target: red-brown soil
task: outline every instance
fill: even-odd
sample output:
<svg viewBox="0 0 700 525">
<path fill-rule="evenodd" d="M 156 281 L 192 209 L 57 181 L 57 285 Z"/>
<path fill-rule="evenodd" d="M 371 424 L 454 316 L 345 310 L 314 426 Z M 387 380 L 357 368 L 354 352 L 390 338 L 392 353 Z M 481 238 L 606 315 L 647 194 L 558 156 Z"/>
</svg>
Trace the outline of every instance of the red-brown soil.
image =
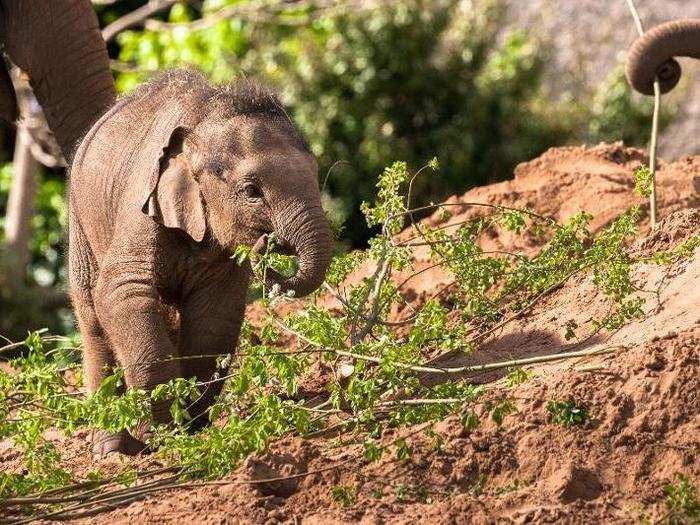
<svg viewBox="0 0 700 525">
<path fill-rule="evenodd" d="M 388 444 L 403 435 L 413 452 L 409 460 L 398 461 L 393 452 L 372 464 L 364 460 L 362 445 L 330 438 L 289 438 L 272 444 L 267 451 L 248 458 L 224 483 L 167 491 L 89 520 L 103 523 L 348 523 L 636 523 L 647 517 L 656 522 L 666 514 L 663 485 L 684 473 L 698 486 L 700 476 L 700 253 L 666 266 L 636 264 L 633 281 L 646 297 L 645 316 L 616 331 L 577 343 L 565 342 L 562 326 L 570 318 L 585 328 L 592 317 L 603 315 L 609 304 L 586 275 L 577 276 L 536 306 L 531 314 L 507 326 L 473 353 L 442 356 L 439 364 L 466 364 L 609 346 L 617 351 L 575 362 L 565 361 L 531 366 L 532 379 L 506 392 L 499 372 L 471 378 L 487 385 L 487 397 L 512 396 L 518 409 L 499 427 L 485 415 L 476 431 L 466 432 L 458 416 L 450 416 L 433 427 L 444 439 L 440 448 L 417 427 L 384 436 Z M 616 145 L 602 145 L 594 148 L 557 148 L 517 168 L 514 180 L 474 189 L 449 202 L 480 202 L 529 208 L 562 221 L 581 209 L 594 214 L 593 228 L 601 228 L 631 205 L 644 202 L 633 194 L 633 169 L 647 160 L 641 152 Z M 661 164 L 657 179 L 661 225 L 650 235 L 646 218 L 634 249 L 646 252 L 672 248 L 700 231 L 700 156 Z M 592 417 L 585 425 L 568 428 L 551 422 L 545 406 L 549 400 L 570 398 L 585 406 Z M 425 272 L 411 283 L 406 299 L 418 304 L 447 283 L 450 277 L 436 270 Z M 74 467 L 87 471 L 98 466 L 90 457 L 84 431 L 71 439 L 54 436 L 73 457 Z M 535 251 L 539 241 L 530 238 L 523 247 L 514 237 L 503 235 L 484 239 L 485 249 Z M 121 462 L 155 464 L 156 458 L 110 458 L 100 462 L 103 469 L 117 468 Z M 352 488 L 354 503 L 344 508 L 330 493 L 338 485 Z M 5 467 L 17 468 L 19 458 L 6 443 L 0 443 L 0 459 Z M 458 222 L 479 211 L 467 206 L 454 208 L 450 221 Z M 273 483 L 251 484 L 247 481 L 312 473 Z M 418 251 L 416 269 L 427 263 Z M 437 215 L 425 221 L 436 223 Z"/>
</svg>

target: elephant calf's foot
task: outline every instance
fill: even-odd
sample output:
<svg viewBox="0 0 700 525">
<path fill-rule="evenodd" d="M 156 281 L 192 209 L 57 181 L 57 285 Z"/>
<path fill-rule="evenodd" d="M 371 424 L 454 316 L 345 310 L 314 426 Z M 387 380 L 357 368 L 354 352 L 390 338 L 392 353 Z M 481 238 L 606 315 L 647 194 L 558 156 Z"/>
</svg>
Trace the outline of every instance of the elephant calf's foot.
<svg viewBox="0 0 700 525">
<path fill-rule="evenodd" d="M 148 451 L 148 447 L 142 442 L 131 436 L 128 431 L 124 430 L 117 433 L 111 433 L 97 429 L 93 434 L 92 441 L 92 453 L 95 458 L 103 458 L 114 453 L 119 453 L 129 455 L 135 455 L 141 452 Z"/>
</svg>

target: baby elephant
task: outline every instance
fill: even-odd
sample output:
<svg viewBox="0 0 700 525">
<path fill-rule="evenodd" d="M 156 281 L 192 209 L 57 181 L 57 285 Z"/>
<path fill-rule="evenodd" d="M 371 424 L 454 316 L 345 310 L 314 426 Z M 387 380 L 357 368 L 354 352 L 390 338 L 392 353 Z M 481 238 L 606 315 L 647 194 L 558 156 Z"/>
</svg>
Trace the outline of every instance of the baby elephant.
<svg viewBox="0 0 700 525">
<path fill-rule="evenodd" d="M 236 245 L 264 245 L 268 235 L 274 232 L 279 246 L 298 256 L 298 272 L 288 279 L 273 275 L 283 291 L 293 290 L 298 297 L 310 293 L 322 284 L 329 261 L 331 240 L 319 193 L 316 159 L 273 93 L 248 80 L 223 88 L 212 87 L 199 73 L 173 70 L 121 100 L 92 127 L 77 150 L 71 170 L 69 198 L 69 277 L 73 304 L 84 343 L 84 376 L 88 391 L 95 391 L 114 366 L 124 367 L 126 386 L 146 390 L 177 377 L 196 377 L 198 381 L 210 381 L 216 369 L 216 355 L 234 350 L 244 313 L 246 293 L 251 277 L 250 267 L 236 265 L 229 257 Z M 143 448 L 148 435 L 147 423 L 116 435 L 96 432 L 92 450 L 98 455 L 114 452 L 133 453 Z M 195 427 L 207 423 L 206 411 L 222 388 L 220 381 L 206 386 L 201 397 L 189 409 Z M 153 404 L 154 422 L 168 422 L 168 403 Z"/>
</svg>

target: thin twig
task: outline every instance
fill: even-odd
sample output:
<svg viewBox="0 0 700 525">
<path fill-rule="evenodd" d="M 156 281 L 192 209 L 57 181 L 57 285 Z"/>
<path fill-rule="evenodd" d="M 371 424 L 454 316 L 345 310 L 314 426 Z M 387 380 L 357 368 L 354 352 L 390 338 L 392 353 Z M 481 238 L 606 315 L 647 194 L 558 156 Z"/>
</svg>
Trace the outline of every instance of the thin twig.
<svg viewBox="0 0 700 525">
<path fill-rule="evenodd" d="M 530 210 L 517 208 L 501 205 L 491 204 L 479 202 L 462 202 L 448 203 L 443 203 L 426 205 L 390 215 L 387 220 L 390 220 L 405 215 L 426 210 L 437 209 L 444 207 L 453 207 L 457 206 L 462 207 L 483 207 L 493 209 L 519 212 L 534 218 L 544 221 L 557 228 L 561 229 L 561 225 L 559 225 L 553 217 L 544 216 Z"/>
<path fill-rule="evenodd" d="M 563 286 L 568 280 L 576 274 L 590 267 L 590 265 L 587 265 L 572 271 L 563 278 L 550 286 L 546 289 L 537 295 L 525 305 L 522 309 L 518 310 L 515 314 L 498 323 L 492 327 L 478 334 L 470 340 L 471 344 L 482 341 L 489 336 L 506 325 L 520 318 L 530 311 L 541 299 Z"/>
<path fill-rule="evenodd" d="M 380 2 L 371 3 L 366 0 L 318 0 L 314 1 L 294 0 L 281 0 L 269 2 L 241 2 L 221 8 L 195 21 L 171 23 L 152 19 L 145 20 L 145 27 L 150 30 L 159 31 L 171 30 L 177 28 L 186 28 L 190 31 L 198 31 L 209 28 L 224 20 L 235 18 L 242 18 L 262 24 L 272 22 L 278 25 L 303 26 L 323 16 L 328 16 L 353 10 L 367 10 L 372 8 Z M 287 18 L 281 17 L 286 13 L 294 10 L 294 16 Z M 398 3 L 398 0 L 382 0 L 382 4 Z M 307 13 L 302 13 L 303 9 L 307 9 Z"/>
<path fill-rule="evenodd" d="M 333 170 L 338 166 L 342 164 L 350 164 L 349 160 L 339 159 L 334 162 L 328 169 L 321 188 L 322 195 L 325 191 L 327 183 Z"/>
<path fill-rule="evenodd" d="M 69 512 L 86 509 L 94 505 L 97 505 L 110 507 L 141 499 L 147 494 L 176 480 L 178 476 L 171 476 L 171 477 L 155 480 L 143 485 L 109 492 L 96 495 L 81 503 L 77 503 L 48 513 L 37 515 L 27 519 L 14 522 L 15 524 L 26 523 L 40 519 L 52 518 L 59 519 L 63 515 Z"/>
<path fill-rule="evenodd" d="M 653 85 L 654 89 L 654 106 L 652 120 L 652 128 L 649 150 L 649 169 L 651 176 L 650 207 L 650 213 L 651 229 L 655 230 L 657 226 L 657 210 L 656 187 L 656 165 L 659 118 L 661 98 L 659 79 L 656 78 Z"/>
<path fill-rule="evenodd" d="M 330 294 L 335 298 L 346 308 L 350 310 L 353 310 L 348 300 L 344 297 L 335 289 L 329 284 L 325 280 L 323 285 Z"/>
<path fill-rule="evenodd" d="M 385 257 L 380 267 L 380 271 L 376 278 L 372 292 L 372 304 L 369 316 L 366 318 L 365 325 L 360 331 L 355 333 L 351 338 L 351 344 L 356 344 L 362 341 L 367 334 L 370 333 L 375 325 L 382 306 L 381 297 L 381 288 L 384 282 L 389 275 L 391 266 L 391 262 L 388 257 Z"/>
<path fill-rule="evenodd" d="M 251 17 L 257 21 L 261 21 L 260 11 L 264 8 L 289 6 L 289 2 L 281 1 L 273 2 L 243 2 L 223 7 L 214 12 L 194 21 L 170 23 L 152 19 L 145 20 L 145 25 L 146 29 L 156 31 L 166 31 L 178 28 L 186 28 L 190 31 L 197 31 L 209 28 L 215 25 L 220 21 L 244 15 Z"/>
<path fill-rule="evenodd" d="M 389 401 L 381 401 L 376 404 L 377 407 L 409 406 L 440 404 L 452 404 L 465 403 L 470 401 L 463 398 L 413 398 L 409 399 L 401 399 Z"/>
<path fill-rule="evenodd" d="M 82 489 L 90 488 L 96 486 L 108 486 L 116 483 L 119 476 L 115 476 L 111 478 L 103 480 L 92 480 L 80 482 L 50 490 L 17 498 L 3 499 L 0 503 L 4 505 L 30 503 L 30 500 L 35 500 L 48 497 L 55 495 Z M 172 467 L 165 467 L 156 469 L 143 471 L 136 473 L 136 479 L 155 476 L 176 470 Z"/>
<path fill-rule="evenodd" d="M 240 485 L 250 485 L 271 483 L 304 477 L 340 468 L 356 458 L 350 457 L 333 465 L 310 471 L 272 478 L 244 480 L 224 480 L 196 482 L 176 482 L 177 476 L 154 481 L 145 486 L 134 487 L 130 490 L 116 491 L 101 495 L 83 503 L 69 506 L 49 513 L 38 514 L 27 519 L 9 522 L 17 525 L 37 520 L 50 518 L 59 520 L 72 519 L 89 516 L 106 510 L 110 510 L 142 499 L 156 492 L 177 489 L 194 489 L 205 486 Z M 95 509 L 89 509 L 92 505 L 99 505 Z"/>
<path fill-rule="evenodd" d="M 358 308 L 354 313 L 351 321 L 350 336 L 350 341 L 352 345 L 356 344 L 362 340 L 371 330 L 379 312 L 380 293 L 381 287 L 390 270 L 390 263 L 387 252 L 387 247 L 385 245 L 379 258 L 373 275 L 369 281 L 374 283 L 373 289 L 367 288 L 362 299 L 358 301 Z M 371 307 L 371 312 L 369 317 L 365 319 L 365 326 L 358 332 L 357 324 L 358 320 L 362 315 L 359 308 L 371 298 L 373 298 L 373 303 Z M 386 221 L 382 229 L 384 234 L 386 234 Z M 375 320 L 371 320 L 373 316 Z"/>
<path fill-rule="evenodd" d="M 0 353 L 2 353 L 25 345 L 25 341 L 20 341 L 22 342 L 17 342 L 8 344 L 2 347 L 0 347 Z"/>
<path fill-rule="evenodd" d="M 626 0 L 628 6 L 631 12 L 639 36 L 642 36 L 644 34 L 644 30 L 641 19 L 637 10 L 634 4 L 633 0 Z"/>
<path fill-rule="evenodd" d="M 124 499 L 120 499 L 114 502 L 101 504 L 102 505 L 89 510 L 78 512 L 67 512 L 55 516 L 52 518 L 59 521 L 72 520 L 89 517 L 119 508 L 141 500 L 146 496 L 142 495 L 137 495 L 132 497 Z"/>
<path fill-rule="evenodd" d="M 654 92 L 654 105 L 652 119 L 652 126 L 649 150 L 649 169 L 651 177 L 650 208 L 650 215 L 651 229 L 655 231 L 657 224 L 656 180 L 655 182 L 659 118 L 661 98 L 660 85 L 658 78 L 656 76 L 653 84 Z M 639 14 L 633 0 L 626 0 L 628 6 L 632 16 L 639 36 L 643 36 L 644 32 L 644 28 Z"/>
<path fill-rule="evenodd" d="M 575 372 L 584 373 L 597 373 L 612 374 L 609 370 L 607 365 L 603 364 L 595 364 L 593 365 L 587 365 L 579 367 L 574 369 Z"/>
</svg>

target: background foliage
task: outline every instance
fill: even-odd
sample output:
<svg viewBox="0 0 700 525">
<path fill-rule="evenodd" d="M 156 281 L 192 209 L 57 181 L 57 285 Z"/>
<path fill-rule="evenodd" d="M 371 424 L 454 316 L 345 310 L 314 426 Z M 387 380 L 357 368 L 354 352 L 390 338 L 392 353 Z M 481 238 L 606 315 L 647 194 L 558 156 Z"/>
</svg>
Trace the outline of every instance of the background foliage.
<svg viewBox="0 0 700 525">
<path fill-rule="evenodd" d="M 532 36 L 523 30 L 506 26 L 502 0 L 408 0 L 378 3 L 372 9 L 314 9 L 315 2 L 275 10 L 243 11 L 241 15 L 208 23 L 201 29 L 186 24 L 211 17 L 223 8 L 244 7 L 250 0 L 206 0 L 199 2 L 177 4 L 162 13 L 160 25 L 121 32 L 108 48 L 115 61 L 115 76 L 119 91 L 123 94 L 164 68 L 180 66 L 201 68 L 215 83 L 226 82 L 245 76 L 255 76 L 275 87 L 319 158 L 326 208 L 340 231 L 340 246 L 364 247 L 371 233 L 360 211 L 360 203 L 373 197 L 375 181 L 384 166 L 401 157 L 414 169 L 436 155 L 443 169 L 419 181 L 414 193 L 414 205 L 436 202 L 474 186 L 509 178 L 516 164 L 535 157 L 551 146 L 571 143 L 625 140 L 629 145 L 645 145 L 651 116 L 650 102 L 631 94 L 618 67 L 596 91 L 574 101 L 567 94 L 554 98 L 543 80 L 543 69 L 550 57 L 547 35 Z M 30 280 L 45 286 L 63 286 L 65 208 L 63 200 L 65 173 L 45 169 L 37 208 Z M 103 27 L 145 3 L 140 0 L 125 0 L 95 7 Z M 4 214 L 10 171 L 7 164 L 0 175 L 0 215 Z M 5 334 L 16 323 L 0 327 Z"/>
</svg>

